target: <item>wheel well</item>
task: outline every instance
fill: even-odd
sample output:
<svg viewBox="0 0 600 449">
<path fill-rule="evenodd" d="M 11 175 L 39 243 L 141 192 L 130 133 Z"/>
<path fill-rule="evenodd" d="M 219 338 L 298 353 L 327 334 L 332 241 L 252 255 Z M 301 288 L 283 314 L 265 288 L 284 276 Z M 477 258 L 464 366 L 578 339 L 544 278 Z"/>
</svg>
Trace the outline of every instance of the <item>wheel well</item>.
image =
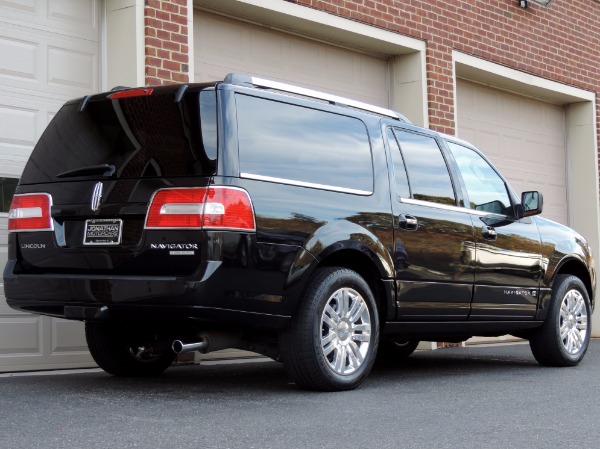
<svg viewBox="0 0 600 449">
<path fill-rule="evenodd" d="M 378 307 L 379 308 L 380 326 L 383 326 L 386 320 L 388 306 L 386 301 L 385 288 L 382 281 L 382 277 L 372 260 L 362 253 L 354 250 L 341 250 L 332 254 L 319 263 L 319 267 L 341 267 L 350 269 L 358 273 L 367 283 L 371 289 Z"/>
<path fill-rule="evenodd" d="M 553 282 L 558 274 L 567 274 L 575 276 L 579 278 L 584 284 L 588 293 L 588 295 L 593 307 L 594 299 L 590 275 L 588 271 L 582 263 L 578 261 L 574 260 L 569 260 L 559 267 L 559 268 L 554 274 L 553 278 Z"/>
</svg>

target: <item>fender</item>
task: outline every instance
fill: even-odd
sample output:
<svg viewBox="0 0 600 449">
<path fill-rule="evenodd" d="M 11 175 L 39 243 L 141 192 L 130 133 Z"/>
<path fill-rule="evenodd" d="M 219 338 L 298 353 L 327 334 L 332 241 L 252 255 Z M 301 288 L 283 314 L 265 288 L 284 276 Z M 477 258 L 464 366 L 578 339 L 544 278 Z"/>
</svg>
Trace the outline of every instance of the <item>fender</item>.
<svg viewBox="0 0 600 449">
<path fill-rule="evenodd" d="M 390 279 L 394 277 L 394 267 L 391 255 L 379 238 L 369 230 L 355 223 L 345 220 L 337 220 L 328 223 L 318 229 L 305 243 L 304 248 L 307 251 L 319 262 L 323 260 L 335 252 L 346 249 L 356 250 L 367 256 L 375 265 L 380 275 L 384 279 Z"/>
<path fill-rule="evenodd" d="M 389 252 L 379 238 L 367 229 L 359 225 L 346 220 L 337 220 L 328 223 L 316 230 L 306 241 L 302 249 L 298 251 L 290 267 L 287 278 L 286 288 L 293 287 L 288 292 L 294 291 L 297 300 L 301 291 L 297 290 L 298 287 L 304 288 L 310 280 L 314 272 L 323 261 L 341 251 L 354 251 L 369 259 L 382 280 L 389 280 L 386 284 L 385 299 L 388 310 L 395 310 L 395 290 L 392 282 L 394 275 L 393 260 Z"/>
</svg>

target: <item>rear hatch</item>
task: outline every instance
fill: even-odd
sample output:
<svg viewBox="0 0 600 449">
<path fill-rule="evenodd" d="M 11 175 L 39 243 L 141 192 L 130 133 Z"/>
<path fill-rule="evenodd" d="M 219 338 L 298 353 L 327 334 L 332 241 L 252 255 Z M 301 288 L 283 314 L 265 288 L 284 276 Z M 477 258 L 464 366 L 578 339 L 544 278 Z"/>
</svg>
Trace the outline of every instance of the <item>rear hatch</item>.
<svg viewBox="0 0 600 449">
<path fill-rule="evenodd" d="M 16 250 L 17 273 L 51 273 L 131 275 L 186 275 L 197 269 L 200 261 L 202 232 L 196 229 L 178 230 L 144 229 L 150 202 L 159 189 L 182 187 L 200 187 L 208 185 L 216 170 L 217 149 L 216 124 L 217 109 L 214 85 L 197 85 L 134 89 L 101 94 L 68 103 L 58 112 L 38 142 L 22 175 L 16 198 L 27 201 L 47 198 L 50 217 L 47 227 L 25 224 L 24 229 L 14 229 L 12 242 Z M 178 250 L 187 257 L 165 258 L 164 251 Z M 19 210 L 26 214 L 31 208 L 24 207 Z"/>
</svg>

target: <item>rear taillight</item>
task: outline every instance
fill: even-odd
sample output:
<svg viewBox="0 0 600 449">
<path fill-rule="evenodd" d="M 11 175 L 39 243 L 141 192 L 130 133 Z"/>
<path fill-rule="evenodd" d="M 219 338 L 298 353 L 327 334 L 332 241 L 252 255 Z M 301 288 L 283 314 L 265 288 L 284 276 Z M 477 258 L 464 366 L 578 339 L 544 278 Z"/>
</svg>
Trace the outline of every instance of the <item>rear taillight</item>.
<svg viewBox="0 0 600 449">
<path fill-rule="evenodd" d="M 52 199 L 50 195 L 45 193 L 39 194 L 20 194 L 14 195 L 9 212 L 8 225 L 9 232 L 28 231 L 49 231 L 53 230 L 52 220 L 50 211 L 52 203 Z"/>
<path fill-rule="evenodd" d="M 176 229 L 187 228 L 204 229 L 255 230 L 254 214 L 249 195 L 244 189 L 231 187 L 218 186 L 205 188 L 172 188 L 158 190 L 152 199 L 146 220 L 145 229 Z"/>
</svg>

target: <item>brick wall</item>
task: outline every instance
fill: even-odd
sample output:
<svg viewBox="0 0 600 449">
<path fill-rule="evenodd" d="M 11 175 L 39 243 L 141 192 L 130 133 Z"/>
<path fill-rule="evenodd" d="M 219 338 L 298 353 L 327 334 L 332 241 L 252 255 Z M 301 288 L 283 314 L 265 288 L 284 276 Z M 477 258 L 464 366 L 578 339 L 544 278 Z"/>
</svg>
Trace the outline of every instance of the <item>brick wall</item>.
<svg viewBox="0 0 600 449">
<path fill-rule="evenodd" d="M 145 0 L 145 73 L 147 85 L 157 85 L 178 82 L 188 82 L 189 63 L 188 58 L 188 32 L 189 39 L 193 39 L 192 33 L 188 28 L 187 13 L 188 15 L 187 0 Z"/>
<path fill-rule="evenodd" d="M 549 79 L 600 93 L 600 3 L 595 0 L 555 0 L 547 9 L 531 3 L 527 9 L 520 8 L 518 0 L 489 0 L 485 1 L 461 0 L 286 0 L 427 41 L 427 67 L 430 126 L 438 131 L 454 133 L 454 107 L 451 53 L 453 49 Z"/>
</svg>

